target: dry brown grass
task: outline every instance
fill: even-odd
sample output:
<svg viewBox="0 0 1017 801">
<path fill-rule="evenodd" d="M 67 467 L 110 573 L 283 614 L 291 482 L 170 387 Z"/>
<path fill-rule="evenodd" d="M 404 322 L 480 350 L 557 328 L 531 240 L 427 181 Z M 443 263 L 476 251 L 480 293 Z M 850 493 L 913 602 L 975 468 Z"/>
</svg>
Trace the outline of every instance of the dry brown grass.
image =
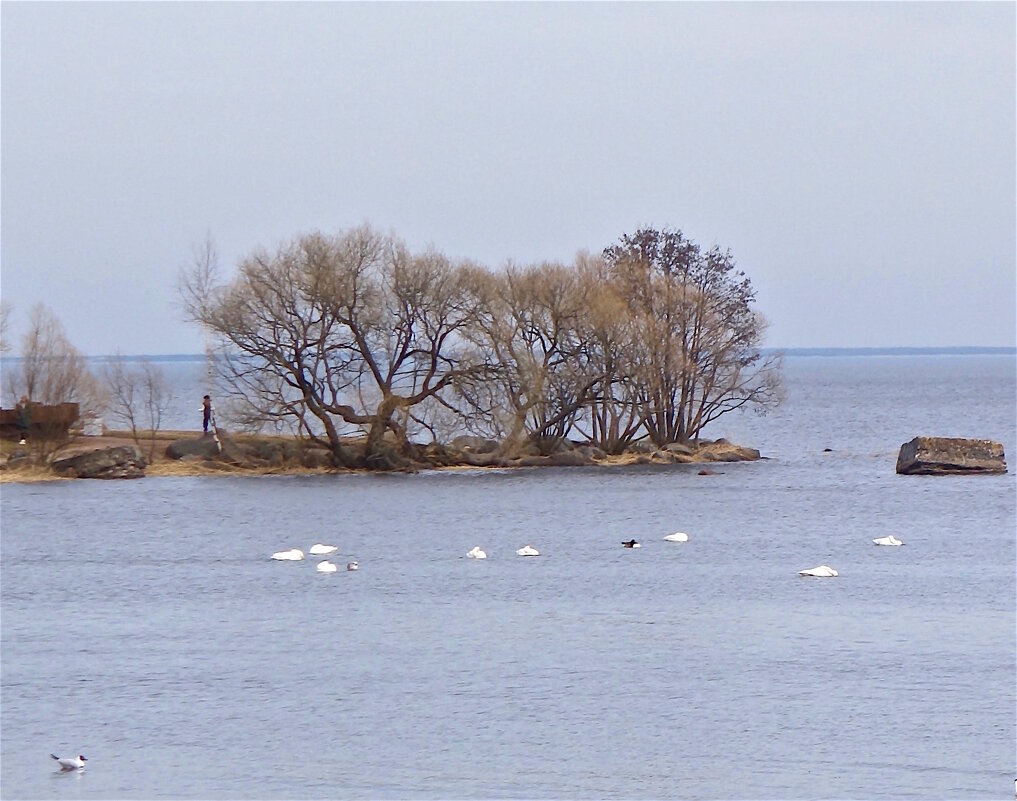
<svg viewBox="0 0 1017 801">
<path fill-rule="evenodd" d="M 47 481 L 58 481 L 71 480 L 66 477 L 59 475 L 47 466 L 32 465 L 16 469 L 8 469 L 0 471 L 0 484 L 11 483 L 35 483 Z"/>
<path fill-rule="evenodd" d="M 297 465 L 256 467 L 242 467 L 221 463 L 213 463 L 193 461 L 163 460 L 146 468 L 146 477 L 218 476 L 303 475 L 318 475 L 351 472 L 346 470 L 307 468 Z"/>
</svg>

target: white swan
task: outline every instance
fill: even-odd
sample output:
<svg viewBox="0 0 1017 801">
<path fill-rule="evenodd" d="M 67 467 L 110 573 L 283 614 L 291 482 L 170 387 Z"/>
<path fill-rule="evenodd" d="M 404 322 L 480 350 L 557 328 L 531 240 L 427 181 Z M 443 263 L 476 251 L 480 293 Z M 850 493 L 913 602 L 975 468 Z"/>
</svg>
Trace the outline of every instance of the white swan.
<svg viewBox="0 0 1017 801">
<path fill-rule="evenodd" d="M 665 541 L 674 542 L 688 542 L 688 534 L 681 532 L 677 532 L 672 534 L 668 535 L 663 538 Z"/>
<path fill-rule="evenodd" d="M 273 560 L 288 561 L 298 561 L 304 559 L 304 553 L 299 549 L 294 548 L 289 550 L 273 553 L 271 557 Z"/>
<path fill-rule="evenodd" d="M 318 543 L 314 545 L 309 549 L 309 553 L 313 555 L 328 555 L 333 554 L 339 550 L 337 546 Z"/>
<path fill-rule="evenodd" d="M 526 545 L 516 551 L 516 554 L 520 556 L 538 556 L 539 552 L 538 550 L 529 545 Z"/>
<path fill-rule="evenodd" d="M 359 565 L 357 561 L 354 561 L 347 563 L 346 568 L 347 571 L 355 571 L 359 569 Z"/>
<path fill-rule="evenodd" d="M 329 561 L 326 560 L 319 563 L 316 568 L 317 572 L 324 573 L 333 573 L 337 571 L 337 566 Z"/>
<path fill-rule="evenodd" d="M 904 544 L 903 542 L 892 535 L 887 535 L 889 536 L 873 539 L 873 543 L 878 546 L 900 546 Z"/>
<path fill-rule="evenodd" d="M 474 546 L 467 554 L 467 558 L 482 559 L 487 559 L 487 554 L 478 546 Z"/>
<path fill-rule="evenodd" d="M 831 567 L 826 565 L 821 565 L 814 568 L 799 571 L 798 575 L 802 576 L 819 577 L 836 577 L 839 575 L 837 571 Z"/>
</svg>

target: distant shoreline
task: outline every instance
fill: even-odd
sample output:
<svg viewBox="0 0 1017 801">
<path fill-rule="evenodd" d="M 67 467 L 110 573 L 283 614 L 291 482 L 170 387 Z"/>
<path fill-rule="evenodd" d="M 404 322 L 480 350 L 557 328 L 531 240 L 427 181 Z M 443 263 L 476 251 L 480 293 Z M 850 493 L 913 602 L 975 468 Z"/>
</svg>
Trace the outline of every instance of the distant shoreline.
<svg viewBox="0 0 1017 801">
<path fill-rule="evenodd" d="M 950 346 L 952 347 L 883 347 L 861 348 L 806 348 L 762 349 L 766 352 L 780 352 L 787 356 L 803 357 L 814 356 L 829 356 L 833 357 L 846 356 L 931 356 L 1011 355 L 1017 356 L 1017 347 Z"/>
<path fill-rule="evenodd" d="M 806 347 L 784 348 L 762 348 L 761 351 L 766 354 L 778 353 L 788 357 L 862 357 L 885 356 L 1017 356 L 1017 347 L 959 346 L 931 347 L 909 347 Z M 191 354 L 134 354 L 120 356 L 127 362 L 145 361 L 169 363 L 176 362 L 186 363 L 206 360 L 206 355 L 202 353 Z M 104 363 L 116 358 L 114 354 L 87 356 L 88 361 L 94 363 Z M 20 363 L 24 358 L 20 356 L 6 355 L 0 358 L 0 363 Z"/>
</svg>

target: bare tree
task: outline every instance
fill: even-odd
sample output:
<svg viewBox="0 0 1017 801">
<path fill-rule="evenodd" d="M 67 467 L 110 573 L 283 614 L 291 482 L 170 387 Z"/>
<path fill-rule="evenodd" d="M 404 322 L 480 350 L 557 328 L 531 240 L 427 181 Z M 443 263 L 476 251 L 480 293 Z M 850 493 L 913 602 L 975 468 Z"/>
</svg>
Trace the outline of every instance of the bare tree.
<svg viewBox="0 0 1017 801">
<path fill-rule="evenodd" d="M 21 347 L 22 357 L 20 378 L 16 392 L 25 395 L 31 403 L 47 405 L 78 403 L 80 416 L 83 420 L 97 417 L 103 405 L 102 392 L 90 371 L 84 357 L 68 340 L 58 319 L 44 304 L 38 304 L 31 310 L 28 329 L 23 337 Z M 51 432 L 36 439 L 36 444 L 43 450 L 59 445 L 63 434 Z"/>
<path fill-rule="evenodd" d="M 147 432 L 149 462 L 154 458 L 156 436 L 161 427 L 162 419 L 172 400 L 172 395 L 161 368 L 146 360 L 131 365 L 118 352 L 112 360 L 104 365 L 103 377 L 109 397 L 109 413 L 127 425 L 136 444 L 142 447 L 142 432 Z"/>
<path fill-rule="evenodd" d="M 764 412 L 781 400 L 780 357 L 763 355 L 759 349 L 765 324 L 752 308 L 756 295 L 747 276 L 737 268 L 731 254 L 716 247 L 705 253 L 678 230 L 642 229 L 605 250 L 604 255 L 638 325 L 643 347 L 635 362 L 643 427 L 657 446 L 696 438 L 705 425 L 728 411 L 748 405 Z"/>
<path fill-rule="evenodd" d="M 577 422 L 577 430 L 581 431 L 588 442 L 610 453 L 621 453 L 634 441 L 645 435 L 638 401 L 639 387 L 637 368 L 640 356 L 645 350 L 638 326 L 618 285 L 613 281 L 604 259 L 581 254 L 576 264 L 587 284 L 587 310 L 580 327 L 580 336 L 589 362 L 591 374 L 597 377 L 597 391 L 591 393 L 586 414 Z"/>
<path fill-rule="evenodd" d="M 586 284 L 575 269 L 563 265 L 545 264 L 521 268 L 509 264 L 500 274 L 490 275 L 480 286 L 483 310 L 472 333 L 491 354 L 496 367 L 486 388 L 489 408 L 504 411 L 504 419 L 495 426 L 501 435 L 503 452 L 511 453 L 528 443 L 549 444 L 567 436 L 595 390 L 599 379 L 590 373 L 579 330 L 587 305 Z"/>
<path fill-rule="evenodd" d="M 11 349 L 8 334 L 8 330 L 12 311 L 12 307 L 5 301 L 0 301 L 0 353 L 8 353 Z"/>
<path fill-rule="evenodd" d="M 450 390 L 456 384 L 488 369 L 482 354 L 463 335 L 476 314 L 471 265 L 452 265 L 444 255 L 431 251 L 414 256 L 394 237 L 381 235 L 365 226 L 334 236 L 307 234 L 281 246 L 275 253 L 257 252 L 240 262 L 237 276 L 227 283 L 219 283 L 214 258 L 200 258 L 181 284 L 187 314 L 216 339 L 216 371 L 230 399 L 244 406 L 248 419 L 294 423 L 303 434 L 329 448 L 338 464 L 355 467 L 362 463 L 343 439 L 353 430 L 367 432 L 362 464 L 372 468 L 397 467 L 408 444 L 405 422 L 411 409 Z M 394 449 L 384 442 L 386 431 L 395 437 Z"/>
</svg>

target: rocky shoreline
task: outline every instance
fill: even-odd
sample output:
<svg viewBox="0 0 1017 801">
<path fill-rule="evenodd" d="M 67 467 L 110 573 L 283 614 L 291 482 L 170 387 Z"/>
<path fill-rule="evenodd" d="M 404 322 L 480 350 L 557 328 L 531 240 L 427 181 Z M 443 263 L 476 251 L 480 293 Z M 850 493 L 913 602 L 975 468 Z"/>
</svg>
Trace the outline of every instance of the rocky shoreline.
<svg viewBox="0 0 1017 801">
<path fill-rule="evenodd" d="M 238 435 L 234 436 L 193 435 L 187 432 L 159 432 L 156 438 L 140 438 L 140 447 L 124 432 L 110 432 L 101 436 L 79 437 L 45 458 L 34 454 L 23 447 L 10 449 L 0 460 L 0 482 L 53 480 L 64 478 L 138 478 L 149 476 L 252 475 L 288 475 L 366 472 L 370 471 L 337 467 L 329 451 L 292 437 Z M 702 464 L 759 460 L 760 451 L 734 444 L 722 439 L 684 444 L 675 443 L 659 449 L 639 443 L 622 454 L 610 454 L 591 446 L 562 441 L 532 446 L 510 456 L 502 454 L 499 443 L 475 437 L 459 437 L 447 445 L 433 444 L 412 447 L 404 472 L 438 469 L 569 467 Z M 706 476 L 714 471 L 707 468 L 699 471 Z"/>
</svg>

